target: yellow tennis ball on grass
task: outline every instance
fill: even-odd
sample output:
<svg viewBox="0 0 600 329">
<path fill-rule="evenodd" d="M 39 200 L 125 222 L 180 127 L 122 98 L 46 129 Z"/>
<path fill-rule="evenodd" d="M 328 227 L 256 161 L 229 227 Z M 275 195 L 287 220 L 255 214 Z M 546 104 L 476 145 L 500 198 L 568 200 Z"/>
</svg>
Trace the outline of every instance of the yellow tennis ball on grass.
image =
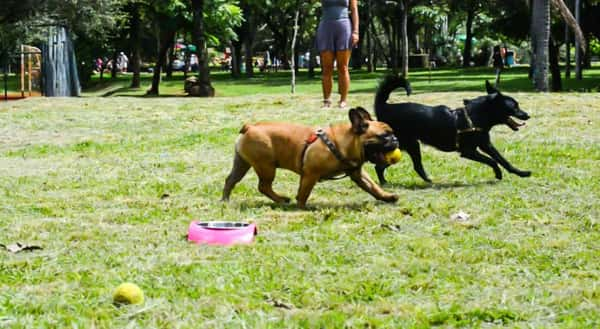
<svg viewBox="0 0 600 329">
<path fill-rule="evenodd" d="M 144 302 L 144 294 L 142 290 L 135 284 L 131 283 L 123 283 L 118 286 L 114 292 L 113 296 L 113 300 L 114 304 L 120 305 L 125 304 L 140 304 Z"/>
<path fill-rule="evenodd" d="M 391 165 L 396 163 L 400 161 L 402 155 L 401 151 L 397 148 L 396 149 L 385 154 L 385 161 L 389 164 Z"/>
</svg>

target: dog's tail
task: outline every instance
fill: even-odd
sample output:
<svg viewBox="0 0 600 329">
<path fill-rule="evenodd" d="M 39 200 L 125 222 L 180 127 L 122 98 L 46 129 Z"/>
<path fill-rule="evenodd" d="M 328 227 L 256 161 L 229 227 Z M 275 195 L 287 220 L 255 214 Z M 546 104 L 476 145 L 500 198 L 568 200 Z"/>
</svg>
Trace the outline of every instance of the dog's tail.
<svg viewBox="0 0 600 329">
<path fill-rule="evenodd" d="M 246 125 L 245 123 L 241 129 L 240 129 L 239 133 L 241 134 L 245 134 L 249 128 L 250 126 L 250 125 L 246 123 Z"/>
<path fill-rule="evenodd" d="M 406 91 L 407 95 L 411 95 L 412 91 L 409 81 L 408 81 L 403 77 L 395 75 L 387 75 L 384 79 L 379 85 L 376 95 L 375 100 L 375 111 L 378 118 L 383 110 L 384 106 L 389 98 L 392 91 L 401 86 Z"/>
</svg>

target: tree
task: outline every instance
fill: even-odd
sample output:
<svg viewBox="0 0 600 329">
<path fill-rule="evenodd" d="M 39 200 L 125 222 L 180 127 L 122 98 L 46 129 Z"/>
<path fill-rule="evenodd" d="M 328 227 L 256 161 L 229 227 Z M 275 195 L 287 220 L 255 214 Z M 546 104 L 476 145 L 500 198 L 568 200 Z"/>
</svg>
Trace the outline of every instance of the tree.
<svg viewBox="0 0 600 329">
<path fill-rule="evenodd" d="M 141 4 L 136 1 L 132 1 L 128 6 L 128 11 L 130 15 L 130 37 L 131 55 L 131 65 L 132 77 L 131 88 L 139 88 L 140 86 L 141 52 L 141 40 L 140 36 L 141 32 Z"/>
<path fill-rule="evenodd" d="M 534 57 L 534 83 L 536 90 L 545 92 L 548 91 L 548 76 L 550 37 L 550 28 L 551 24 L 550 9 L 551 0 L 533 0 L 532 9 L 531 34 Z M 561 15 L 574 31 L 577 40 L 581 43 L 585 42 L 582 31 L 565 4 L 562 0 L 552 0 L 552 4 L 558 9 Z"/>
<path fill-rule="evenodd" d="M 537 91 L 548 92 L 548 69 L 549 55 L 548 57 L 550 30 L 550 0 L 533 0 L 531 25 L 532 23 L 531 34 L 534 57 L 534 84 Z"/>
<path fill-rule="evenodd" d="M 198 53 L 199 77 L 199 89 L 198 96 L 205 97 L 210 97 L 214 96 L 214 89 L 210 82 L 210 73 L 208 63 L 208 56 L 206 46 L 206 41 L 204 35 L 205 32 L 204 27 L 204 19 L 203 15 L 204 11 L 204 0 L 192 0 L 193 20 L 193 24 L 192 37 Z"/>
<path fill-rule="evenodd" d="M 153 0 L 148 3 L 149 15 L 154 24 L 154 28 L 156 32 L 158 43 L 158 51 L 156 64 L 153 73 L 152 85 L 146 93 L 148 95 L 158 95 L 162 69 L 165 67 L 167 53 L 169 49 L 173 44 L 176 32 L 184 25 L 188 9 L 186 4 L 179 0 Z"/>
</svg>

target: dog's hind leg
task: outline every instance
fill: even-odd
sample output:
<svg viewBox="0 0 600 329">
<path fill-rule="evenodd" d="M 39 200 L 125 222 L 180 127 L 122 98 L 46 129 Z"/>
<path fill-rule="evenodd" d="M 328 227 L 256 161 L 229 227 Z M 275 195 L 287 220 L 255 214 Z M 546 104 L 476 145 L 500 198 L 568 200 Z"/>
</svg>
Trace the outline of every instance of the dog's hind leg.
<svg viewBox="0 0 600 329">
<path fill-rule="evenodd" d="M 385 164 L 376 164 L 375 166 L 375 170 L 377 174 L 380 184 L 383 185 L 387 183 L 387 181 L 385 178 L 384 174 L 387 167 L 389 167 L 389 165 Z"/>
<path fill-rule="evenodd" d="M 258 187 L 259 191 L 277 203 L 290 203 L 290 198 L 283 196 L 281 196 L 274 192 L 272 188 L 272 184 L 275 177 L 276 167 L 269 165 L 258 165 L 253 167 L 259 179 Z"/>
<path fill-rule="evenodd" d="M 502 179 L 502 173 L 496 161 L 480 153 L 475 149 L 468 149 L 470 150 L 461 151 L 461 157 L 462 157 L 486 164 L 493 168 L 495 175 L 496 178 L 500 180 Z"/>
<path fill-rule="evenodd" d="M 418 173 L 421 178 L 427 182 L 431 183 L 431 179 L 427 175 L 423 167 L 421 157 L 420 146 L 418 140 L 413 140 L 405 143 L 406 151 L 410 156 L 413 163 L 414 170 Z"/>
<path fill-rule="evenodd" d="M 516 168 L 509 163 L 497 150 L 491 143 L 480 145 L 481 150 L 489 155 L 509 172 L 517 175 L 521 177 L 528 177 L 531 175 L 531 171 L 523 171 Z"/>
<path fill-rule="evenodd" d="M 236 152 L 234 159 L 233 167 L 230 173 L 226 179 L 222 197 L 222 201 L 228 201 L 232 190 L 235 185 L 242 179 L 251 167 L 249 163 L 247 162 Z"/>
</svg>

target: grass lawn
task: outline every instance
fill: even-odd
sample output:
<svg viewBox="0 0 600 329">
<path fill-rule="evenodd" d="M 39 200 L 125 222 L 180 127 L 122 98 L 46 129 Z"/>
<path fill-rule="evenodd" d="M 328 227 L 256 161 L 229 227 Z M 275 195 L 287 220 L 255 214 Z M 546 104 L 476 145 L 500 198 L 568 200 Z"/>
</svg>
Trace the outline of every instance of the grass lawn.
<svg viewBox="0 0 600 329">
<path fill-rule="evenodd" d="M 413 69 L 410 73 L 410 81 L 416 92 L 485 91 L 484 82 L 487 79 L 493 82 L 496 79 L 492 68 L 479 67 L 466 69 L 439 68 L 431 71 L 420 69 Z M 290 93 L 290 85 L 291 73 L 287 71 L 264 73 L 255 73 L 255 78 L 245 78 L 233 79 L 229 72 L 213 71 L 211 76 L 217 97 L 222 97 L 264 94 L 275 94 Z M 90 96 L 143 96 L 151 84 L 152 76 L 145 72 L 142 76 L 142 88 L 138 89 L 129 88 L 131 78 L 131 74 L 120 74 L 116 80 L 105 79 L 101 80 L 96 75 L 92 79 L 92 86 L 84 94 Z M 534 88 L 528 77 L 528 67 L 524 66 L 507 68 L 503 73 L 501 83 L 502 90 L 509 91 L 533 92 Z M 600 91 L 600 66 L 596 62 L 592 68 L 584 70 L 584 79 L 580 81 L 574 79 L 574 75 L 566 80 L 563 73 L 563 91 Z M 376 85 L 375 80 L 386 73 L 380 68 L 378 72 L 369 73 L 361 70 L 351 72 L 352 82 L 351 93 L 374 93 Z M 305 70 L 300 71 L 297 77 L 296 93 L 301 94 L 317 94 L 321 93 L 320 72 L 317 68 L 315 78 L 310 78 Z M 160 86 L 160 95 L 171 96 L 183 96 L 183 74 L 177 71 L 172 78 L 164 79 Z"/>
<path fill-rule="evenodd" d="M 517 133 L 502 125 L 491 133 L 497 147 L 517 168 L 534 171 L 530 179 L 506 173 L 503 181 L 496 181 L 489 167 L 425 147 L 423 164 L 435 183 L 426 185 L 412 169 L 408 156 L 386 172 L 391 184 L 385 188 L 401 196 L 397 205 L 378 202 L 347 180 L 320 182 L 310 196 L 308 211 L 274 204 L 256 190 L 257 178 L 252 172 L 234 189 L 230 204 L 219 203 L 222 186 L 231 166 L 234 141 L 243 122 L 262 120 L 293 121 L 317 126 L 347 120 L 347 111 L 320 109 L 319 81 L 302 81 L 297 95 L 291 97 L 284 83 L 252 85 L 248 80 L 235 83 L 214 79 L 220 97 L 205 99 L 178 97 L 94 97 L 115 86 L 102 86 L 80 98 L 33 98 L 0 104 L 0 244 L 20 242 L 42 246 L 43 250 L 13 254 L 0 249 L 0 328 L 340 328 L 347 327 L 424 328 L 435 326 L 565 328 L 598 328 L 600 324 L 600 207 L 600 112 L 597 93 L 540 94 L 514 91 L 510 93 L 533 118 Z M 255 221 L 260 229 L 255 244 L 228 248 L 193 245 L 185 240 L 188 225 L 193 219 Z M 482 95 L 484 76 L 436 81 L 437 88 L 468 90 L 453 92 L 427 92 L 427 73 L 416 74 L 412 101 L 459 106 L 463 99 Z M 143 306 L 114 307 L 111 302 L 113 288 L 125 281 L 136 282 L 148 298 Z M 356 77 L 349 105 L 362 105 L 372 111 L 374 79 Z M 274 189 L 293 198 L 297 189 L 298 175 L 280 170 Z M 449 218 L 460 210 L 472 215 L 468 221 L 458 222 Z M 124 89 L 113 96 L 141 93 Z M 408 99 L 396 92 L 393 101 Z"/>
</svg>

